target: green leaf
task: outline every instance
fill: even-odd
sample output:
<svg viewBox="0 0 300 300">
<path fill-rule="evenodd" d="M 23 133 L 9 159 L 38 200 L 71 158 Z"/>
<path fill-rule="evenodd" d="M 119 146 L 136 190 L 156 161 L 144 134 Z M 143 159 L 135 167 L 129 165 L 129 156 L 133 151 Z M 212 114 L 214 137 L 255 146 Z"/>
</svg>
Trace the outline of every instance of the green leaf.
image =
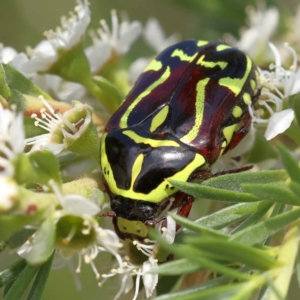
<svg viewBox="0 0 300 300">
<path fill-rule="evenodd" d="M 207 186 L 213 187 L 221 189 L 238 191 L 242 192 L 244 191 L 240 184 L 247 183 L 260 183 L 260 184 L 273 182 L 284 181 L 288 180 L 288 173 L 284 170 L 275 170 L 271 171 L 247 172 L 228 174 L 220 176 L 216 176 L 202 182 L 201 184 Z"/>
<path fill-rule="evenodd" d="M 298 251 L 298 254 L 296 262 L 296 272 L 298 284 L 299 287 L 300 285 L 300 254 Z"/>
<path fill-rule="evenodd" d="M 60 76 L 65 79 L 71 81 L 81 83 L 83 84 L 87 79 L 91 77 L 90 67 L 89 62 L 85 54 L 82 43 L 79 43 L 74 45 L 72 49 L 66 49 L 60 48 L 58 51 L 58 58 L 56 62 L 47 70 L 47 73 L 54 74 Z"/>
<path fill-rule="evenodd" d="M 17 108 L 18 111 L 24 111 L 26 108 L 26 100 L 22 93 L 17 90 L 13 89 L 11 89 L 11 98 L 9 103 L 10 105 L 15 104 Z"/>
<path fill-rule="evenodd" d="M 160 278 L 156 287 L 156 291 L 157 295 L 168 293 L 175 287 L 181 277 L 180 275 L 176 276 L 164 276 Z"/>
<path fill-rule="evenodd" d="M 31 81 L 24 76 L 11 66 L 6 64 L 3 64 L 4 69 L 5 71 L 6 81 L 10 89 L 14 89 L 20 92 L 20 93 L 37 97 L 41 95 L 46 99 L 51 100 L 52 98 L 46 93 L 38 87 L 34 85 Z"/>
<path fill-rule="evenodd" d="M 206 186 L 202 184 L 186 182 L 182 182 L 175 180 L 171 180 L 167 180 L 174 186 L 178 189 L 198 199 L 204 199 L 221 201 L 232 202 L 252 202 L 259 201 L 260 199 L 248 193 L 244 193 L 236 191 L 232 191 L 221 189 Z"/>
<path fill-rule="evenodd" d="M 11 235 L 13 233 L 22 228 L 26 225 L 29 225 L 39 221 L 43 217 L 44 213 L 43 211 L 40 212 L 33 215 L 26 216 L 20 215 L 2 215 L 0 218 L 0 240 L 4 240 L 8 239 Z"/>
<path fill-rule="evenodd" d="M 118 89 L 114 84 L 105 78 L 101 76 L 94 76 L 93 79 L 101 90 L 102 90 L 105 95 L 105 97 L 111 101 L 117 107 L 122 103 L 123 99 L 123 98 Z"/>
<path fill-rule="evenodd" d="M 300 195 L 300 184 L 296 182 L 292 181 L 288 183 L 288 187 L 292 190 L 295 195 L 299 197 Z"/>
<path fill-rule="evenodd" d="M 300 93 L 298 93 L 294 95 L 289 97 L 289 99 L 288 103 L 290 107 L 294 110 L 296 119 L 299 126 L 300 124 Z"/>
<path fill-rule="evenodd" d="M 287 225 L 298 219 L 300 216 L 300 207 L 268 219 L 250 227 L 248 227 L 236 233 L 229 238 L 229 240 L 237 242 L 242 244 L 249 245 L 253 245 L 261 242 L 269 236 L 272 235 L 279 230 L 283 228 Z"/>
<path fill-rule="evenodd" d="M 153 236 L 159 243 L 163 248 L 178 256 L 183 258 L 187 258 L 191 261 L 194 261 L 200 267 L 206 268 L 222 274 L 227 275 L 233 278 L 243 279 L 247 280 L 250 278 L 248 274 L 242 273 L 231 268 L 223 265 L 210 259 L 203 257 L 203 252 L 196 249 L 187 245 L 180 245 L 180 247 L 176 244 L 168 244 L 160 235 L 156 233 L 152 230 L 149 236 Z"/>
<path fill-rule="evenodd" d="M 286 169 L 289 175 L 293 181 L 300 183 L 300 169 L 297 160 L 295 159 L 284 145 L 280 143 L 277 143 L 277 148 L 280 154 L 280 155 L 282 162 Z"/>
<path fill-rule="evenodd" d="M 199 293 L 199 292 L 213 288 L 224 283 L 226 283 L 231 280 L 228 276 L 221 276 L 217 278 L 216 279 L 210 280 L 204 283 L 194 287 L 192 287 L 188 289 L 173 293 L 160 296 L 155 298 L 157 300 L 171 300 L 180 299 L 178 300 L 185 299 L 198 299 L 197 297 Z M 170 264 L 171 263 L 167 263 L 166 265 Z"/>
<path fill-rule="evenodd" d="M 242 184 L 242 186 L 247 192 L 251 193 L 261 199 L 268 200 L 274 202 L 281 203 L 289 205 L 293 205 L 300 206 L 300 199 L 296 196 L 289 190 L 285 184 L 273 183 L 269 183 L 271 184 Z"/>
<path fill-rule="evenodd" d="M 164 275 L 172 275 L 176 276 L 177 275 L 181 275 L 191 273 L 200 270 L 201 268 L 193 262 L 185 258 L 181 258 L 183 259 L 180 259 L 162 264 L 161 264 L 157 267 L 152 269 L 148 272 L 150 273 Z"/>
<path fill-rule="evenodd" d="M 234 283 L 236 284 L 225 285 L 213 288 L 214 289 L 198 290 L 191 290 L 193 291 L 187 290 L 172 294 L 164 295 L 154 298 L 154 300 L 203 300 L 230 300 L 232 296 L 234 296 L 240 290 L 244 287 L 244 283 Z M 244 300 L 246 300 L 249 298 L 244 298 Z"/>
<path fill-rule="evenodd" d="M 29 237 L 33 235 L 33 234 L 36 230 L 35 229 L 27 228 L 22 228 L 13 234 L 6 242 L 8 246 L 12 249 L 17 248 L 21 246 L 27 241 Z"/>
<path fill-rule="evenodd" d="M 0 63 L 0 94 L 4 99 L 8 101 L 10 99 L 11 95 L 11 93 L 8 85 L 6 81 L 6 77 L 4 68 L 2 63 Z"/>
<path fill-rule="evenodd" d="M 23 154 L 19 155 L 18 159 L 15 163 L 15 169 L 16 173 L 15 178 L 17 182 L 21 184 L 28 183 L 38 183 L 48 185 L 49 180 L 53 180 L 60 185 L 61 181 L 60 168 L 58 160 L 54 154 L 49 151 L 45 150 L 44 151 L 34 152 L 29 155 Z"/>
<path fill-rule="evenodd" d="M 25 267 L 26 265 L 26 261 L 23 259 L 19 259 L 19 260 L 15 262 L 10 266 L 4 270 L 0 272 L 0 288 L 6 285 L 10 282 L 14 280 L 21 272 Z"/>
<path fill-rule="evenodd" d="M 4 242 L 0 242 L 0 253 L 6 249 L 6 243 Z"/>
<path fill-rule="evenodd" d="M 252 268 L 260 270 L 267 270 L 272 268 L 281 266 L 282 265 L 272 258 L 262 250 L 261 250 L 234 242 L 221 239 L 206 238 L 200 237 L 202 238 L 186 237 L 186 243 L 194 246 L 198 249 L 208 252 L 208 253 L 223 256 L 224 260 L 234 263 L 241 263 L 246 265 Z"/>
<path fill-rule="evenodd" d="M 270 201 L 261 201 L 263 202 L 249 203 L 243 203 L 229 206 L 221 210 L 211 214 L 203 217 L 194 222 L 201 224 L 200 225 L 216 229 L 219 229 L 241 220 L 247 217 L 247 215 L 254 213 L 260 210 L 269 205 Z"/>
<path fill-rule="evenodd" d="M 265 137 L 258 132 L 256 132 L 256 134 L 254 144 L 247 158 L 247 163 L 258 163 L 272 158 L 276 159 L 278 157 L 277 153 L 270 143 L 265 139 Z"/>
<path fill-rule="evenodd" d="M 27 265 L 21 272 L 20 274 L 14 282 L 7 293 L 4 298 L 4 300 L 20 300 L 22 296 L 28 287 L 30 283 L 36 274 L 36 271 L 37 273 L 39 267 L 35 266 L 31 266 Z"/>
<path fill-rule="evenodd" d="M 53 214 L 50 214 L 41 225 L 36 232 L 32 245 L 32 249 L 28 254 L 26 258 L 29 264 L 35 265 L 44 263 L 50 256 L 54 250 L 53 246 L 55 237 L 55 220 Z"/>
<path fill-rule="evenodd" d="M 50 257 L 46 263 L 41 266 L 34 281 L 28 297 L 27 300 L 38 300 L 42 299 L 42 297 L 47 280 L 50 272 L 54 255 L 54 251 L 51 257 Z"/>
<path fill-rule="evenodd" d="M 182 226 L 201 235 L 207 236 L 205 235 L 218 237 L 226 240 L 228 237 L 229 236 L 221 232 L 202 225 L 197 222 L 192 221 L 186 218 L 184 218 L 178 215 L 173 213 L 169 213 L 176 222 L 177 223 Z"/>
<path fill-rule="evenodd" d="M 269 204 L 267 201 L 265 207 L 262 207 L 262 209 L 256 212 L 250 216 L 240 224 L 233 230 L 232 229 L 231 235 L 249 226 L 258 222 L 268 211 L 272 206 L 273 204 L 271 201 Z"/>
</svg>

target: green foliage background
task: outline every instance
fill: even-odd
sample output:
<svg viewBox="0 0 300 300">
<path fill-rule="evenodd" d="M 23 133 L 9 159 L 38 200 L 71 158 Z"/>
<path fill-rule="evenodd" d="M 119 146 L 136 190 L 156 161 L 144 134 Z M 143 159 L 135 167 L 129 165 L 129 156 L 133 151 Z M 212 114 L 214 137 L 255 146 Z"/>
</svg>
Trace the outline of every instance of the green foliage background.
<svg viewBox="0 0 300 300">
<path fill-rule="evenodd" d="M 91 28 L 99 28 L 99 20 L 103 18 L 110 23 L 110 10 L 115 9 L 119 12 L 126 11 L 131 20 L 138 20 L 144 23 L 150 17 L 157 18 L 165 31 L 167 36 L 176 32 L 180 34 L 182 39 L 192 38 L 212 40 L 222 39 L 223 34 L 230 33 L 238 38 L 239 29 L 245 25 L 246 16 L 245 7 L 256 2 L 252 1 L 226 0 L 228 1 L 216 0 L 205 1 L 195 0 L 113 0 L 90 0 L 92 16 Z M 9 0 L 1 0 L 0 5 L 0 41 L 6 46 L 11 46 L 20 51 L 24 51 L 24 45 L 34 47 L 43 37 L 42 33 L 46 30 L 55 28 L 59 23 L 60 16 L 64 15 L 74 7 L 74 0 Z M 82 283 L 82 291 L 78 293 L 75 286 L 73 276 L 67 267 L 52 271 L 44 293 L 43 300 L 63 299 L 84 300 L 103 299 L 112 299 L 115 292 L 112 281 L 103 289 L 98 288 L 91 269 L 85 266 L 80 276 Z M 266 1 L 268 6 L 274 5 L 278 7 L 282 18 L 288 15 L 292 16 L 299 2 L 295 0 L 284 1 Z M 150 50 L 139 40 L 126 57 L 130 60 L 142 56 L 151 54 Z M 296 284 L 293 284 L 289 300 L 297 299 L 300 292 Z M 207 203 L 198 201 L 194 208 L 205 214 Z M 10 260 L 0 261 L 0 270 L 9 265 Z M 279 31 L 284 30 L 284 24 L 280 22 Z M 107 259 L 104 255 L 103 262 L 107 263 Z M 8 255 L 2 255 L 2 259 Z M 11 260 L 15 259 L 13 254 Z"/>
</svg>

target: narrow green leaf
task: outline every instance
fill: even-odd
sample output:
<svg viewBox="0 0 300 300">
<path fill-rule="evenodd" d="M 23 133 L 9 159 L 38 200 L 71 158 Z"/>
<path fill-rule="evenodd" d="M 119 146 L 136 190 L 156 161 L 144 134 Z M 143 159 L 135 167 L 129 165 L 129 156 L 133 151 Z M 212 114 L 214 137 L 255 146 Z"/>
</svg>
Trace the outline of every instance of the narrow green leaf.
<svg viewBox="0 0 300 300">
<path fill-rule="evenodd" d="M 6 246 L 6 243 L 4 242 L 0 242 L 0 253 L 5 250 Z"/>
<path fill-rule="evenodd" d="M 59 163 L 57 158 L 54 154 L 49 151 L 43 150 L 45 151 L 34 152 L 29 155 L 24 155 L 26 154 L 19 155 L 18 159 L 15 163 L 15 167 L 16 173 L 15 178 L 19 184 L 31 183 L 38 183 L 42 184 L 47 185 L 52 178 L 56 183 L 61 184 L 61 179 L 60 168 Z"/>
<path fill-rule="evenodd" d="M 300 254 L 298 251 L 298 254 L 296 262 L 296 272 L 298 284 L 299 288 L 300 286 Z"/>
<path fill-rule="evenodd" d="M 181 277 L 182 276 L 178 275 L 176 276 L 164 276 L 160 277 L 158 283 L 156 287 L 156 291 L 157 295 L 159 295 L 169 293 L 173 290 L 176 285 Z"/>
<path fill-rule="evenodd" d="M 272 258 L 262 250 L 256 249 L 252 247 L 235 242 L 220 239 L 206 238 L 196 238 L 188 237 L 185 242 L 194 246 L 198 249 L 203 250 L 209 253 L 219 255 L 224 257 L 224 259 L 234 263 L 238 262 L 246 265 L 252 268 L 260 270 L 267 270 L 282 265 Z"/>
<path fill-rule="evenodd" d="M 240 224 L 233 230 L 231 231 L 231 235 L 234 234 L 239 231 L 244 229 L 249 226 L 258 222 L 268 211 L 272 206 L 274 204 L 270 202 L 270 203 L 267 202 L 265 207 L 262 207 L 262 209 L 256 212 L 250 216 Z"/>
<path fill-rule="evenodd" d="M 5 215 L 1 216 L 0 221 L 0 240 L 4 240 L 8 239 L 11 235 L 11 234 L 27 225 L 33 224 L 35 222 L 39 221 L 43 216 L 44 212 L 40 212 L 33 215 L 26 216 L 18 215 Z"/>
<path fill-rule="evenodd" d="M 300 206 L 300 199 L 296 196 L 289 190 L 285 184 L 273 183 L 269 183 L 271 184 L 242 184 L 242 186 L 245 190 L 246 191 L 253 194 L 261 199 L 268 200 L 274 202 L 281 203 L 289 205 L 293 205 Z"/>
<path fill-rule="evenodd" d="M 17 111 L 23 112 L 26 108 L 26 100 L 22 93 L 17 90 L 13 89 L 11 89 L 11 98 L 9 102 L 10 105 L 15 104 L 17 108 Z"/>
<path fill-rule="evenodd" d="M 209 227 L 215 229 L 220 229 L 226 226 L 241 220 L 245 218 L 250 214 L 254 213 L 260 210 L 269 205 L 270 201 L 261 201 L 263 202 L 247 203 L 243 203 L 229 206 L 221 210 L 206 216 L 204 216 L 197 220 L 195 222 L 203 226 Z"/>
<path fill-rule="evenodd" d="M 300 195 L 300 184 L 296 182 L 292 181 L 288 183 L 288 187 L 292 190 L 295 195 L 299 197 Z"/>
<path fill-rule="evenodd" d="M 3 297 L 4 298 L 14 283 L 15 280 L 10 281 L 8 284 L 7 283 L 4 287 L 2 295 Z"/>
<path fill-rule="evenodd" d="M 297 160 L 295 159 L 284 145 L 280 143 L 277 143 L 277 148 L 280 154 L 281 159 L 283 164 L 292 180 L 298 183 L 300 183 L 300 169 Z"/>
<path fill-rule="evenodd" d="M 6 285 L 10 282 L 13 281 L 24 268 L 26 266 L 26 262 L 24 259 L 20 259 L 4 270 L 0 272 L 0 288 Z"/>
<path fill-rule="evenodd" d="M 201 268 L 193 262 L 185 258 L 183 258 L 177 260 L 162 264 L 155 268 L 151 269 L 150 273 L 158 274 L 163 275 L 181 275 L 191 273 L 200 270 Z"/>
<path fill-rule="evenodd" d="M 209 289 L 201 290 L 203 289 L 197 290 L 184 290 L 186 291 L 179 292 L 172 294 L 164 295 L 154 298 L 154 300 L 229 300 L 234 295 L 241 289 L 244 287 L 244 283 L 234 283 L 236 284 L 225 285 Z M 243 299 L 247 300 L 247 298 Z"/>
<path fill-rule="evenodd" d="M 123 99 L 122 95 L 120 93 L 119 89 L 111 82 L 105 78 L 101 76 L 94 76 L 93 79 L 99 87 L 103 92 L 107 98 L 118 106 L 122 103 Z"/>
<path fill-rule="evenodd" d="M 42 296 L 51 268 L 54 255 L 54 251 L 53 253 L 50 257 L 46 263 L 41 266 L 34 281 L 28 297 L 27 300 L 38 300 L 42 299 Z"/>
<path fill-rule="evenodd" d="M 35 229 L 27 228 L 22 228 L 13 234 L 6 242 L 11 249 L 17 248 L 21 246 L 27 241 L 29 237 L 33 235 L 33 234 L 36 230 Z"/>
<path fill-rule="evenodd" d="M 52 152 L 44 150 L 45 151 L 35 152 L 31 153 L 29 156 L 32 163 L 35 167 L 39 174 L 39 176 L 43 176 L 44 177 L 43 181 L 47 184 L 50 179 L 54 180 L 56 183 L 61 184 L 61 178 L 60 171 L 59 173 L 60 167 L 58 161 L 56 157 Z"/>
<path fill-rule="evenodd" d="M 270 218 L 257 224 L 240 231 L 230 237 L 229 240 L 233 241 L 247 245 L 252 245 L 261 242 L 269 236 L 272 235 L 279 230 L 283 228 L 287 225 L 298 219 L 300 216 L 300 208 L 298 208 L 281 214 L 272 218 Z"/>
<path fill-rule="evenodd" d="M 40 226 L 36 232 L 34 240 L 32 244 L 32 248 L 27 257 L 26 258 L 29 264 L 35 265 L 44 263 L 50 256 L 54 250 L 53 248 L 55 236 L 55 222 L 53 214 L 50 214 Z"/>
<path fill-rule="evenodd" d="M 3 64 L 3 65 L 5 72 L 6 77 L 6 81 L 10 89 L 14 89 L 17 90 L 23 94 L 34 96 L 38 97 L 38 96 L 42 95 L 45 99 L 51 100 L 52 98 L 46 93 L 38 87 L 34 85 L 31 81 L 24 76 L 11 66 L 9 65 Z"/>
<path fill-rule="evenodd" d="M 182 182 L 174 180 L 167 180 L 178 189 L 198 199 L 204 199 L 221 201 L 232 202 L 238 202 L 236 203 L 244 202 L 252 202 L 259 201 L 260 199 L 248 193 L 244 193 L 236 191 L 232 191 L 221 189 L 206 186 L 202 184 L 186 182 Z"/>
<path fill-rule="evenodd" d="M 31 266 L 27 265 L 21 272 L 7 293 L 4 298 L 4 300 L 20 300 L 22 296 L 28 287 L 30 283 L 36 274 L 36 271 L 37 273 L 39 267 L 35 266 Z"/>
<path fill-rule="evenodd" d="M 179 299 L 184 299 L 184 297 L 189 296 L 189 297 L 199 293 L 201 291 L 213 288 L 224 283 L 226 283 L 230 281 L 232 279 L 227 276 L 223 275 L 224 276 L 221 276 L 203 283 L 197 286 L 193 287 L 183 290 L 173 293 L 159 296 L 154 299 L 158 300 Z M 191 298 L 194 299 L 198 299 L 196 298 Z"/>
<path fill-rule="evenodd" d="M 178 215 L 173 213 L 169 213 L 176 222 L 177 223 L 182 226 L 201 235 L 205 235 L 218 237 L 220 238 L 227 239 L 228 237 L 229 236 L 221 232 L 202 225 L 198 223 L 182 217 Z"/>
<path fill-rule="evenodd" d="M 4 67 L 2 63 L 0 63 L 0 94 L 4 99 L 8 101 L 9 100 L 11 95 L 9 87 L 6 81 L 6 78 L 5 71 Z"/>
<path fill-rule="evenodd" d="M 291 108 L 293 108 L 298 125 L 300 125 L 300 93 L 298 93 L 294 95 L 289 97 L 289 99 L 288 103 Z"/>
<path fill-rule="evenodd" d="M 209 179 L 202 182 L 201 184 L 203 185 L 221 189 L 238 191 L 242 192 L 244 191 L 240 184 L 247 183 L 260 183 L 260 184 L 273 182 L 284 181 L 288 178 L 288 173 L 284 170 L 274 170 L 276 171 L 271 171 L 249 172 L 244 172 L 229 174 L 213 177 Z"/>
<path fill-rule="evenodd" d="M 243 279 L 248 280 L 250 275 L 237 271 L 229 267 L 223 265 L 210 259 L 203 257 L 203 251 L 199 251 L 196 249 L 187 245 L 181 245 L 179 246 L 175 244 L 169 244 L 159 235 L 152 230 L 150 236 L 153 236 L 160 244 L 163 248 L 178 256 L 183 258 L 187 258 L 192 261 L 196 263 L 201 267 L 206 268 L 212 270 L 221 274 L 227 275 L 233 278 Z"/>
</svg>

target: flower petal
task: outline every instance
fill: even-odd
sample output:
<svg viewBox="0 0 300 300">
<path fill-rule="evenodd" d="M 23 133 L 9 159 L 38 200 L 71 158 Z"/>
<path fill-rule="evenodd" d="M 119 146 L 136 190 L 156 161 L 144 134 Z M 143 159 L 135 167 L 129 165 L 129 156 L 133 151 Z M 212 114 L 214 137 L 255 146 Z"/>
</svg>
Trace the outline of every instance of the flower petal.
<svg viewBox="0 0 300 300">
<path fill-rule="evenodd" d="M 162 236 L 168 243 L 172 244 L 174 242 L 176 233 L 176 223 L 174 219 L 170 216 L 167 216 L 167 230 L 163 232 Z"/>
<path fill-rule="evenodd" d="M 151 258 L 143 263 L 143 280 L 146 296 L 146 298 L 149 298 L 153 293 L 158 282 L 158 275 L 156 274 L 147 274 L 149 273 L 146 273 L 158 265 L 157 264 L 155 260 Z"/>
<path fill-rule="evenodd" d="M 265 139 L 270 140 L 290 127 L 292 120 L 293 122 L 294 116 L 294 111 L 291 109 L 287 109 L 280 112 L 274 113 L 271 117 L 268 124 L 265 134 Z"/>
<path fill-rule="evenodd" d="M 100 212 L 100 210 L 99 206 L 85 198 L 78 195 L 66 195 L 63 199 L 63 209 L 75 215 L 95 215 Z"/>
</svg>

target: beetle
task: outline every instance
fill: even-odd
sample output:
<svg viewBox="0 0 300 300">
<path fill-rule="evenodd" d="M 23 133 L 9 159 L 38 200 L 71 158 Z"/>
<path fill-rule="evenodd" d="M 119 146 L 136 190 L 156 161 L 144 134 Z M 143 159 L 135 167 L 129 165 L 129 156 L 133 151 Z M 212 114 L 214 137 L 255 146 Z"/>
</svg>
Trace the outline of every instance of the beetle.
<svg viewBox="0 0 300 300">
<path fill-rule="evenodd" d="M 147 237 L 149 228 L 164 219 L 158 216 L 166 209 L 176 209 L 179 215 L 187 217 L 192 207 L 193 198 L 178 190 L 167 181 L 173 179 L 187 182 L 196 178 L 203 180 L 213 176 L 209 168 L 219 157 L 239 144 L 249 131 L 251 122 L 248 106 L 255 102 L 257 92 L 257 68 L 249 57 L 240 50 L 221 42 L 214 42 L 187 40 L 169 47 L 152 60 L 140 76 L 123 103 L 108 122 L 101 140 L 101 166 L 105 188 L 110 198 L 111 210 L 107 215 L 113 217 L 113 223 L 118 236 L 123 239 L 143 239 Z"/>
</svg>

